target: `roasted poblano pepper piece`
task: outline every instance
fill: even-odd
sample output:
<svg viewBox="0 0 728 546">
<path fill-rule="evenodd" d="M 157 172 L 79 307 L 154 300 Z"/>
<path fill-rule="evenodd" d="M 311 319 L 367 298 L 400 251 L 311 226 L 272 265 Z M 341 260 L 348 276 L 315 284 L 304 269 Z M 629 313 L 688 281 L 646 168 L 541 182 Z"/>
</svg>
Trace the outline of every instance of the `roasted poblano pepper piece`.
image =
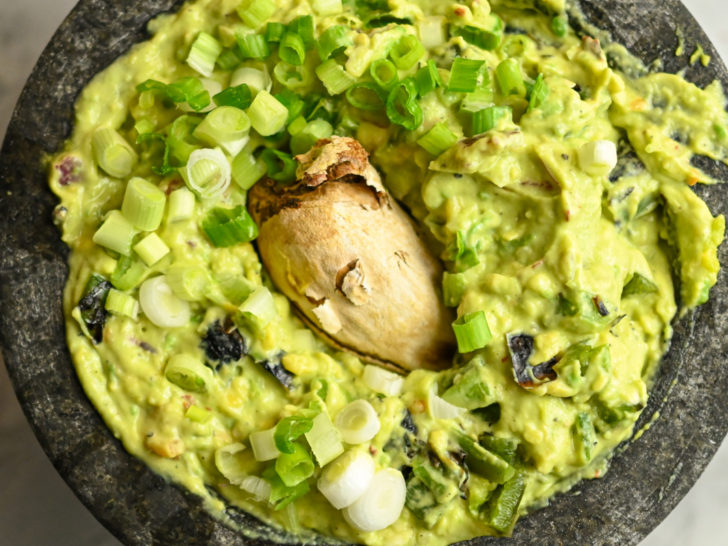
<svg viewBox="0 0 728 546">
<path fill-rule="evenodd" d="M 514 467 L 497 455 L 485 449 L 474 440 L 467 436 L 459 434 L 458 439 L 459 446 L 467 453 L 466 462 L 471 470 L 492 482 L 500 484 L 505 482 L 511 478 L 515 472 Z"/>
<path fill-rule="evenodd" d="M 584 412 L 579 412 L 573 425 L 574 441 L 578 459 L 584 464 L 588 463 L 592 459 L 593 451 L 593 447 L 597 444 L 596 434 L 592 420 L 589 414 Z"/>
<path fill-rule="evenodd" d="M 518 442 L 515 440 L 507 438 L 498 438 L 490 434 L 484 434 L 479 437 L 478 442 L 487 450 L 497 455 L 507 462 L 512 465 L 516 463 Z"/>
<path fill-rule="evenodd" d="M 502 533 L 508 533 L 514 524 L 517 516 L 518 508 L 521 502 L 525 489 L 525 475 L 519 472 L 497 489 L 489 501 L 489 525 L 494 529 Z"/>
<path fill-rule="evenodd" d="M 100 343 L 103 338 L 103 329 L 108 314 L 105 308 L 105 304 L 108 293 L 112 286 L 103 276 L 93 273 L 87 282 L 82 299 L 78 302 L 78 307 L 80 318 L 88 333 L 94 343 Z"/>
<path fill-rule="evenodd" d="M 428 463 L 422 463 L 413 467 L 413 473 L 432 493 L 437 503 L 444 504 L 450 501 L 458 495 L 459 490 L 456 484 L 437 469 Z"/>
</svg>

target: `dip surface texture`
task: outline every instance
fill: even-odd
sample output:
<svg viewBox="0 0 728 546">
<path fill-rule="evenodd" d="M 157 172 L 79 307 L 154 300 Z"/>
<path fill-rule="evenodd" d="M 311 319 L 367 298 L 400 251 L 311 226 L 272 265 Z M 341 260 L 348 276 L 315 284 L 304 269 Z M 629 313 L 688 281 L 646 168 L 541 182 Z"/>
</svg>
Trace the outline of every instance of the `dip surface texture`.
<svg viewBox="0 0 728 546">
<path fill-rule="evenodd" d="M 65 295 L 69 348 L 86 393 L 125 448 L 160 473 L 206 499 L 210 510 L 224 520 L 226 502 L 304 537 L 314 532 L 365 544 L 446 544 L 482 535 L 509 535 L 518 516 L 546 505 L 550 497 L 583 479 L 603 476 L 615 447 L 632 435 L 661 357 L 669 346 L 673 316 L 705 302 L 718 274 L 717 248 L 724 236 L 724 217 L 714 217 L 690 186 L 715 182 L 690 161 L 699 154 L 725 163 L 728 121 L 719 84 L 700 89 L 676 75 L 650 72 L 631 60 L 630 79 L 608 65 L 602 43 L 571 31 L 559 0 L 454 3 L 419 1 L 360 2 L 199 0 L 151 22 L 152 37 L 98 75 L 79 96 L 74 134 L 51 164 L 50 185 L 61 201 L 55 213 L 72 253 Z M 435 364 L 376 357 L 412 371 L 401 378 L 374 366 L 357 338 L 356 321 L 307 289 L 316 285 L 315 271 L 291 265 L 287 253 L 263 265 L 256 243 L 274 250 L 287 232 L 270 231 L 283 213 L 251 223 L 247 192 L 255 183 L 294 188 L 296 159 L 336 136 L 357 139 L 369 155 L 362 163 L 381 177 L 382 191 L 347 179 L 316 212 L 337 218 L 336 205 L 358 198 L 376 210 L 384 193 L 410 213 L 421 244 L 444 265 L 431 290 L 452 313 L 458 348 Z M 369 299 L 368 264 L 346 256 L 332 292 L 361 307 Z M 399 517 L 385 526 L 361 500 L 389 478 L 405 483 Z M 372 482 L 348 484 L 343 491 L 362 487 L 361 495 L 340 511 L 331 492 L 356 463 L 373 468 Z M 383 332 L 420 323 L 383 312 L 366 322 Z M 448 332 L 413 331 L 411 337 L 452 339 Z M 301 301 L 283 296 L 283 281 L 300 288 Z M 316 264 L 338 260 L 318 247 Z M 406 266 L 407 258 L 394 253 L 390 270 Z M 393 273 L 393 301 L 402 278 Z"/>
</svg>

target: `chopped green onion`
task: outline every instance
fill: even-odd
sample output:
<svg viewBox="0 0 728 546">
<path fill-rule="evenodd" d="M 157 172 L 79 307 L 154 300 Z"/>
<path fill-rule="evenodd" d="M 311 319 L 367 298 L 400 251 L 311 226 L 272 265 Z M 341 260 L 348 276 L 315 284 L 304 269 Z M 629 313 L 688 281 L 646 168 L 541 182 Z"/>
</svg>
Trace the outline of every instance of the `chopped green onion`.
<svg viewBox="0 0 728 546">
<path fill-rule="evenodd" d="M 267 22 L 266 29 L 264 34 L 267 42 L 274 43 L 279 43 L 283 37 L 286 32 L 286 27 L 283 23 L 277 22 Z"/>
<path fill-rule="evenodd" d="M 473 113 L 472 120 L 472 134 L 475 135 L 481 134 L 495 128 L 499 120 L 505 116 L 507 116 L 510 111 L 510 107 L 500 106 L 491 106 Z"/>
<path fill-rule="evenodd" d="M 635 272 L 627 283 L 624 285 L 621 296 L 623 298 L 637 294 L 641 294 L 654 293 L 658 291 L 658 287 L 655 283 L 639 273 Z"/>
<path fill-rule="evenodd" d="M 220 198 L 229 186 L 231 175 L 230 164 L 222 151 L 218 149 L 201 149 L 191 152 L 186 167 L 180 171 L 188 187 L 203 199 L 213 200 Z"/>
<path fill-rule="evenodd" d="M 492 85 L 482 85 L 471 93 L 466 94 L 461 103 L 461 109 L 468 112 L 473 113 L 493 105 L 494 99 L 494 91 Z M 485 77 L 488 74 L 487 71 L 483 73 Z"/>
<path fill-rule="evenodd" d="M 137 132 L 139 136 L 140 135 L 154 132 L 156 127 L 154 121 L 147 119 L 139 119 L 135 124 L 134 128 Z"/>
<path fill-rule="evenodd" d="M 167 131 L 167 135 L 166 144 L 169 148 L 169 152 L 175 159 L 181 163 L 187 163 L 191 154 L 199 148 L 199 144 L 191 142 L 192 138 L 192 133 L 201 120 L 194 116 L 184 115 L 177 118 L 169 127 Z"/>
<path fill-rule="evenodd" d="M 279 56 L 281 60 L 292 65 L 299 66 L 304 64 L 306 54 L 305 46 L 301 37 L 297 34 L 288 32 L 282 37 L 279 47 Z"/>
<path fill-rule="evenodd" d="M 209 93 L 200 80 L 194 77 L 186 77 L 178 80 L 173 83 L 168 85 L 158 81 L 150 79 L 142 83 L 137 86 L 137 91 L 143 94 L 147 92 L 159 93 L 174 103 L 187 103 L 192 110 L 196 111 L 200 111 L 207 107 L 210 103 Z"/>
<path fill-rule="evenodd" d="M 370 64 L 370 75 L 377 85 L 383 89 L 389 91 L 398 81 L 398 74 L 396 66 L 389 59 L 378 59 Z"/>
<path fill-rule="evenodd" d="M 257 158 L 248 150 L 244 148 L 234 159 L 231 166 L 233 180 L 244 190 L 248 190 L 267 173 L 267 166 L 261 158 Z"/>
<path fill-rule="evenodd" d="M 428 60 L 427 64 L 418 70 L 415 75 L 415 79 L 419 96 L 424 96 L 438 87 L 443 85 L 439 72 L 433 60 Z"/>
<path fill-rule="evenodd" d="M 259 34 L 248 33 L 235 35 L 241 55 L 245 59 L 251 58 L 254 59 L 264 59 L 270 56 L 270 50 L 264 36 Z"/>
<path fill-rule="evenodd" d="M 470 25 L 466 25 L 459 28 L 454 32 L 454 35 L 463 37 L 465 41 L 482 49 L 487 50 L 493 50 L 499 46 L 502 36 L 502 32 L 491 31 Z"/>
<path fill-rule="evenodd" d="M 110 312 L 117 315 L 126 316 L 136 320 L 139 308 L 138 301 L 133 297 L 118 290 L 111 288 L 108 293 L 105 304 L 105 309 Z"/>
<path fill-rule="evenodd" d="M 281 453 L 293 454 L 295 451 L 295 440 L 313 428 L 313 419 L 295 415 L 283 418 L 276 426 L 274 436 L 275 445 Z"/>
<path fill-rule="evenodd" d="M 316 74 L 323 84 L 330 95 L 337 95 L 342 93 L 354 84 L 356 80 L 346 72 L 346 70 L 333 59 L 329 59 L 315 68 Z"/>
<path fill-rule="evenodd" d="M 342 25 L 334 25 L 325 30 L 318 40 L 317 45 L 317 49 L 321 61 L 326 61 L 354 43 L 350 35 L 350 29 Z"/>
<path fill-rule="evenodd" d="M 243 303 L 238 309 L 243 315 L 253 317 L 259 326 L 265 326 L 273 320 L 277 315 L 274 299 L 269 289 L 264 286 L 259 286 L 249 294 Z"/>
<path fill-rule="evenodd" d="M 454 273 L 444 272 L 442 281 L 443 291 L 443 299 L 446 306 L 451 307 L 457 307 L 464 293 L 466 286 L 466 282 L 463 273 Z"/>
<path fill-rule="evenodd" d="M 195 201 L 195 196 L 191 191 L 184 187 L 176 190 L 170 193 L 167 215 L 167 223 L 174 223 L 190 219 L 194 215 Z"/>
<path fill-rule="evenodd" d="M 166 276 L 166 280 L 175 295 L 179 298 L 186 301 L 203 301 L 211 281 L 210 276 L 204 268 L 188 263 L 175 263 L 167 269 Z"/>
<path fill-rule="evenodd" d="M 401 392 L 404 382 L 404 378 L 398 374 L 386 370 L 376 365 L 365 365 L 362 377 L 363 381 L 369 388 L 378 393 L 388 396 L 397 396 Z"/>
<path fill-rule="evenodd" d="M 256 461 L 265 461 L 277 458 L 280 454 L 274 440 L 275 428 L 251 433 L 249 436 L 250 441 Z"/>
<path fill-rule="evenodd" d="M 469 93 L 474 91 L 477 87 L 485 66 L 485 61 L 457 57 L 452 64 L 450 78 L 448 85 L 448 91 Z"/>
<path fill-rule="evenodd" d="M 191 405 L 185 413 L 185 417 L 190 420 L 197 423 L 203 424 L 209 422 L 212 418 L 212 413 L 204 408 L 196 405 Z"/>
<path fill-rule="evenodd" d="M 272 179 L 278 182 L 285 183 L 291 182 L 295 179 L 297 164 L 290 155 L 275 149 L 269 148 L 261 153 L 261 158 L 265 163 L 267 167 L 267 175 Z"/>
<path fill-rule="evenodd" d="M 482 367 L 477 364 L 483 360 L 475 359 L 475 365 L 469 365 L 464 373 L 458 377 L 454 383 L 442 395 L 442 399 L 449 403 L 459 407 L 471 410 L 482 408 L 488 406 L 493 400 L 490 388 L 482 379 L 480 373 Z"/>
<path fill-rule="evenodd" d="M 258 68 L 250 66 L 243 66 L 235 70 L 231 77 L 230 84 L 231 87 L 237 87 L 243 84 L 247 85 L 250 91 L 253 96 L 257 95 L 261 90 L 270 91 L 272 83 L 269 73 L 265 64 L 262 68 Z"/>
<path fill-rule="evenodd" d="M 246 476 L 239 484 L 240 489 L 241 489 L 252 495 L 253 498 L 259 502 L 268 501 L 271 496 L 272 489 L 270 484 L 263 479 L 256 476 Z"/>
<path fill-rule="evenodd" d="M 409 70 L 422 58 L 425 53 L 425 49 L 417 37 L 413 35 L 404 35 L 397 41 L 389 52 L 389 56 L 397 67 L 401 70 Z"/>
<path fill-rule="evenodd" d="M 251 125 L 249 118 L 243 110 L 232 106 L 220 106 L 209 113 L 193 132 L 194 137 L 212 146 L 220 146 L 231 156 L 237 155 L 245 146 L 249 139 L 248 135 Z"/>
<path fill-rule="evenodd" d="M 316 119 L 325 119 L 326 121 L 333 122 L 335 118 L 334 109 L 334 105 L 332 99 L 325 97 L 314 96 L 309 98 L 309 101 L 311 105 L 309 114 L 305 117 L 309 121 Z"/>
<path fill-rule="evenodd" d="M 289 135 L 294 136 L 298 134 L 306 127 L 307 123 L 306 118 L 302 115 L 297 117 L 288 124 L 287 131 Z M 296 152 L 292 150 L 292 154 L 296 155 Z"/>
<path fill-rule="evenodd" d="M 567 32 L 569 27 L 568 22 L 566 15 L 559 15 L 552 18 L 551 24 L 551 28 L 554 34 L 559 37 L 564 37 Z"/>
<path fill-rule="evenodd" d="M 249 0 L 244 2 L 237 8 L 237 12 L 242 21 L 252 29 L 256 30 L 266 22 L 275 12 L 277 8 L 275 3 L 271 0 Z"/>
<path fill-rule="evenodd" d="M 386 110 L 387 116 L 391 122 L 400 125 L 408 130 L 413 131 L 421 125 L 424 119 L 424 114 L 422 109 L 417 100 L 417 87 L 415 81 L 411 78 L 406 78 L 394 86 L 389 93 L 386 104 Z"/>
<path fill-rule="evenodd" d="M 294 487 L 289 487 L 284 484 L 276 472 L 273 465 L 263 472 L 262 476 L 271 485 L 271 492 L 268 500 L 275 510 L 280 510 L 286 507 L 309 492 L 310 488 L 307 481 L 302 481 Z"/>
<path fill-rule="evenodd" d="M 244 277 L 237 273 L 229 271 L 223 271 L 216 274 L 214 278 L 215 282 L 217 283 L 228 303 L 234 306 L 240 305 L 250 294 L 253 290 L 253 284 Z M 207 298 L 212 299 L 209 294 Z"/>
<path fill-rule="evenodd" d="M 114 270 L 111 275 L 110 280 L 113 286 L 120 291 L 125 291 L 134 289 L 143 281 L 149 270 L 140 260 L 130 256 L 121 255 Z"/>
<path fill-rule="evenodd" d="M 283 453 L 276 459 L 275 466 L 276 472 L 286 486 L 293 487 L 304 481 L 313 474 L 315 467 L 314 463 L 310 455 L 300 443 L 293 442 L 293 453 Z"/>
<path fill-rule="evenodd" d="M 526 96 L 526 86 L 517 60 L 512 57 L 501 62 L 497 67 L 495 72 L 497 81 L 502 95 L 506 96 L 516 94 L 514 95 Z"/>
<path fill-rule="evenodd" d="M 92 138 L 92 147 L 97 164 L 109 175 L 116 178 L 123 178 L 129 175 L 137 163 L 137 154 L 123 137 L 117 132 L 110 128 L 102 128 L 95 131 Z"/>
<path fill-rule="evenodd" d="M 440 397 L 436 393 L 436 388 L 430 389 L 428 400 L 428 408 L 430 416 L 436 419 L 443 419 L 450 420 L 458 417 L 468 410 L 454 405 Z"/>
<path fill-rule="evenodd" d="M 250 87 L 246 84 L 243 83 L 234 87 L 229 87 L 217 94 L 213 96 L 213 100 L 217 106 L 232 106 L 244 110 L 248 108 L 252 102 L 252 93 Z"/>
<path fill-rule="evenodd" d="M 349 444 L 358 444 L 366 442 L 372 439 L 379 431 L 381 426 L 380 421 L 375 410 L 369 402 L 361 398 L 350 403 L 341 410 L 336 416 L 335 423 L 342 435 L 343 440 Z"/>
<path fill-rule="evenodd" d="M 113 210 L 109 212 L 104 221 L 94 234 L 92 238 L 94 243 L 116 252 L 125 256 L 130 256 L 131 250 L 132 242 L 137 232 L 133 225 L 127 220 L 119 210 Z"/>
<path fill-rule="evenodd" d="M 296 66 L 280 60 L 274 67 L 273 73 L 276 80 L 288 90 L 294 90 L 310 86 L 313 80 L 310 70 L 305 66 Z"/>
<path fill-rule="evenodd" d="M 134 177 L 128 182 L 122 204 L 122 214 L 138 229 L 142 231 L 154 231 L 160 226 L 163 217 L 166 200 L 165 193 L 155 185 L 142 178 Z"/>
<path fill-rule="evenodd" d="M 287 108 L 267 91 L 261 90 L 256 96 L 247 112 L 254 129 L 262 136 L 269 136 L 280 132 L 285 126 L 288 116 L 288 112 Z"/>
<path fill-rule="evenodd" d="M 549 89 L 544 80 L 544 75 L 540 73 L 530 91 L 529 98 L 529 105 L 528 109 L 531 110 L 542 105 L 549 93 Z"/>
<path fill-rule="evenodd" d="M 225 247 L 232 246 L 239 243 L 248 242 L 256 238 L 258 234 L 258 227 L 248 213 L 244 206 L 239 205 L 232 209 L 220 208 L 215 208 L 209 211 L 202 223 L 202 228 L 212 243 L 216 247 Z"/>
<path fill-rule="evenodd" d="M 367 490 L 352 504 L 345 509 L 345 518 L 355 529 L 365 532 L 381 530 L 389 526 L 398 520 L 404 507 L 406 498 L 406 484 L 401 471 L 391 468 L 385 468 L 375 473 Z"/>
<path fill-rule="evenodd" d="M 220 55 L 217 60 L 217 65 L 221 70 L 228 71 L 232 70 L 238 66 L 239 66 L 242 60 L 238 55 L 234 49 L 224 49 Z"/>
<path fill-rule="evenodd" d="M 246 449 L 245 445 L 236 442 L 222 447 L 215 450 L 215 465 L 220 473 L 233 485 L 241 485 L 243 481 L 248 475 L 243 452 L 244 453 Z"/>
<path fill-rule="evenodd" d="M 373 111 L 385 109 L 385 101 L 380 94 L 380 87 L 372 82 L 363 82 L 350 87 L 346 92 L 347 101 L 356 108 Z"/>
<path fill-rule="evenodd" d="M 445 17 L 441 16 L 430 16 L 420 20 L 417 24 L 418 34 L 423 47 L 428 50 L 443 45 L 446 41 L 446 37 L 444 29 Z"/>
<path fill-rule="evenodd" d="M 216 39 L 206 32 L 200 32 L 192 45 L 186 61 L 189 66 L 207 78 L 212 75 L 218 57 L 222 51 L 222 46 Z"/>
<path fill-rule="evenodd" d="M 205 393 L 213 378 L 211 369 L 206 366 L 199 360 L 188 354 L 175 354 L 169 358 L 164 371 L 166 379 L 186 391 L 200 393 Z"/>
<path fill-rule="evenodd" d="M 298 133 L 292 136 L 290 143 L 291 152 L 295 155 L 302 154 L 308 152 L 320 139 L 329 138 L 333 133 L 333 127 L 328 121 L 321 119 L 314 119 L 306 124 L 304 128 Z M 294 166 L 294 178 L 295 176 L 295 164 Z"/>
<path fill-rule="evenodd" d="M 287 108 L 288 112 L 287 123 L 300 116 L 303 112 L 306 105 L 303 99 L 297 94 L 287 89 L 273 95 L 277 100 Z"/>
<path fill-rule="evenodd" d="M 492 339 L 492 335 L 488 325 L 487 320 L 483 311 L 477 311 L 460 317 L 452 323 L 453 330 L 458 344 L 458 352 L 463 353 L 470 352 L 485 347 Z"/>
<path fill-rule="evenodd" d="M 187 302 L 176 297 L 167 283 L 165 275 L 160 275 L 144 281 L 140 287 L 139 300 L 142 311 L 153 324 L 162 328 L 182 327 L 190 321 L 190 308 Z"/>
<path fill-rule="evenodd" d="M 432 155 L 438 156 L 451 147 L 457 142 L 458 138 L 447 126 L 444 122 L 440 122 L 431 129 L 425 134 L 417 140 L 418 144 Z"/>
<path fill-rule="evenodd" d="M 136 253 L 149 268 L 166 256 L 170 251 L 169 247 L 164 242 L 155 232 L 148 235 L 133 247 Z"/>
<path fill-rule="evenodd" d="M 330 418 L 324 410 L 314 418 L 311 430 L 305 433 L 306 439 L 314 455 L 319 466 L 323 467 L 343 453 L 344 449 L 342 443 L 340 433 L 332 423 Z"/>
<path fill-rule="evenodd" d="M 375 472 L 375 463 L 373 459 L 367 452 L 356 449 L 350 449 L 325 467 L 317 482 L 317 488 L 335 509 L 341 509 L 351 505 L 368 489 Z"/>
<path fill-rule="evenodd" d="M 288 27 L 288 31 L 299 35 L 303 41 L 307 51 L 313 47 L 315 43 L 315 37 L 314 20 L 312 15 L 306 15 L 298 17 L 289 23 Z"/>
<path fill-rule="evenodd" d="M 312 6 L 316 14 L 320 16 L 324 17 L 332 15 L 339 13 L 343 10 L 342 0 L 312 0 Z"/>
</svg>

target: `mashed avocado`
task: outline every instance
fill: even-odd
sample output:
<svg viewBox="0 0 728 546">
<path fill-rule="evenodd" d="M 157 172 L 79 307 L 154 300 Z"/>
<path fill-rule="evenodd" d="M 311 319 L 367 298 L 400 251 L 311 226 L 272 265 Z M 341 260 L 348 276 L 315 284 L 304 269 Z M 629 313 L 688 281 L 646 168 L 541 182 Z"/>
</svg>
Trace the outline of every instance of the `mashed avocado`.
<svg viewBox="0 0 728 546">
<path fill-rule="evenodd" d="M 701 89 L 675 75 L 651 72 L 633 80 L 609 66 L 600 41 L 571 31 L 561 1 L 475 0 L 461 4 L 421 0 L 197 0 L 150 23 L 153 36 L 95 77 L 79 97 L 74 133 L 52 163 L 50 185 L 61 201 L 56 213 L 72 255 L 65 297 L 69 348 L 84 390 L 125 448 L 156 471 L 204 498 L 212 512 L 226 520 L 225 505 L 234 505 L 297 534 L 319 533 L 365 544 L 446 544 L 482 535 L 508 535 L 520 517 L 581 480 L 603 476 L 615 447 L 631 436 L 661 357 L 670 345 L 672 317 L 706 301 L 718 273 L 717 248 L 724 236 L 724 217 L 714 217 L 690 186 L 715 182 L 690 162 L 696 154 L 726 163 L 726 113 L 719 83 Z M 392 196 L 409 212 L 419 239 L 377 273 L 343 254 L 369 236 L 366 248 L 390 248 L 373 220 L 341 227 L 337 251 L 326 245 L 337 212 L 325 212 L 304 247 L 294 235 L 309 229 L 305 214 L 274 233 L 270 218 L 303 208 L 308 166 L 324 161 L 323 206 L 367 198 L 367 215 Z M 414 287 L 414 298 L 436 308 L 446 326 L 434 328 L 416 305 L 385 306 L 403 300 L 405 269 L 424 255 L 423 270 L 438 277 Z M 334 299 L 334 291 L 364 313 L 376 276 L 388 287 L 380 314 L 344 315 Z M 344 268 L 326 298 L 314 290 L 319 280 L 296 253 Z M 402 340 L 425 344 L 437 338 L 449 354 L 385 350 Z M 254 192 L 265 186 L 287 197 L 270 210 L 253 206 Z M 326 145 L 367 151 L 326 159 Z M 371 362 L 412 371 L 396 376 Z M 355 335 L 374 325 L 364 342 Z"/>
</svg>

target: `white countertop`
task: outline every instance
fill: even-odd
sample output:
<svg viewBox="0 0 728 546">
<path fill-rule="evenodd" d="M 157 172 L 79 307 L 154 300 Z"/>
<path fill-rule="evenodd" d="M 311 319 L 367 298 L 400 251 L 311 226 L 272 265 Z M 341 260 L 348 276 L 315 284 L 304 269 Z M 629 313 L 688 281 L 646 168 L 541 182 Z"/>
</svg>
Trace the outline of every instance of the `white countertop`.
<svg viewBox="0 0 728 546">
<path fill-rule="evenodd" d="M 0 543 L 12 546 L 110 546 L 119 544 L 91 515 L 75 497 L 45 457 L 22 413 L 10 385 L 4 365 L 0 364 L 0 538 Z M 76 0 L 0 0 L 0 134 L 1 142 L 13 108 L 24 82 L 46 42 Z M 728 479 L 724 476 L 728 470 L 728 443 L 724 443 L 702 477 L 669 517 L 643 542 L 641 546 L 680 546 L 728 544 Z M 724 59 L 728 60 L 728 3 L 723 0 L 683 0 L 710 36 Z"/>
</svg>

